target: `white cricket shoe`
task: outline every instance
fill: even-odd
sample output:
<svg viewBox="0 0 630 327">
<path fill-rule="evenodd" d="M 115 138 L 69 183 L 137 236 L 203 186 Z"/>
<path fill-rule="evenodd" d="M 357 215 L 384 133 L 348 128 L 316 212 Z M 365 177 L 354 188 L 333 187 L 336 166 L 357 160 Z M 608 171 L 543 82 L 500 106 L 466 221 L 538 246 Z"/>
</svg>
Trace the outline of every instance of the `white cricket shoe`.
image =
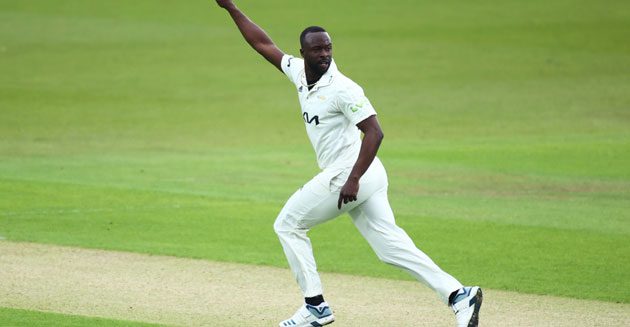
<svg viewBox="0 0 630 327">
<path fill-rule="evenodd" d="M 451 306 L 455 313 L 458 327 L 478 327 L 479 312 L 483 299 L 482 290 L 476 286 L 474 287 L 464 287 L 459 290 L 455 297 L 455 301 Z"/>
<path fill-rule="evenodd" d="M 327 325 L 335 321 L 335 319 L 332 311 L 327 303 L 324 302 L 317 306 L 306 304 L 299 308 L 295 314 L 290 318 L 281 322 L 278 327 L 315 327 Z"/>
</svg>

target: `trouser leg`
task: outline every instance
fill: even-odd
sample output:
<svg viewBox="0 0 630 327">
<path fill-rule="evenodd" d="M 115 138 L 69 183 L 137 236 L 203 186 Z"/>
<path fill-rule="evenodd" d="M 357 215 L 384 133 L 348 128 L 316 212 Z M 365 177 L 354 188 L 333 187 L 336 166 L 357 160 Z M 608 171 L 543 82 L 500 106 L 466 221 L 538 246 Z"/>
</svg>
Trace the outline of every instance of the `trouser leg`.
<svg viewBox="0 0 630 327">
<path fill-rule="evenodd" d="M 439 268 L 428 256 L 417 248 L 405 231 L 396 225 L 393 213 L 389 204 L 387 196 L 387 185 L 385 185 L 359 206 L 349 212 L 356 227 L 371 246 L 381 261 L 402 268 L 436 292 L 442 301 L 448 304 L 448 297 L 452 292 L 461 288 L 462 284 L 453 277 Z"/>
<path fill-rule="evenodd" d="M 290 197 L 278 216 L 274 224 L 274 228 L 279 238 L 291 269 L 305 297 L 311 297 L 323 294 L 321 282 L 317 269 L 310 240 L 307 235 L 310 228 L 336 217 L 345 211 L 337 208 L 338 193 L 331 192 L 330 187 L 331 176 L 320 174 L 310 181 Z"/>
</svg>

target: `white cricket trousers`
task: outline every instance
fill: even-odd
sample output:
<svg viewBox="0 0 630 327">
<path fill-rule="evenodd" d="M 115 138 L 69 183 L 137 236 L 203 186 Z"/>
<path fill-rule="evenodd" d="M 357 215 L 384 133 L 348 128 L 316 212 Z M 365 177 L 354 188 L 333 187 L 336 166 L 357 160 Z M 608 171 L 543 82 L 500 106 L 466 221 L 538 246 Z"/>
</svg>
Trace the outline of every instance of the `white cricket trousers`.
<svg viewBox="0 0 630 327">
<path fill-rule="evenodd" d="M 438 267 L 429 257 L 417 248 L 406 232 L 396 225 L 394 216 L 387 197 L 388 182 L 386 172 L 379 159 L 375 158 L 372 164 L 360 180 L 357 201 L 342 205 L 341 211 L 337 207 L 340 190 L 349 175 L 350 169 L 324 170 L 293 194 L 288 200 L 275 221 L 274 228 L 279 238 L 291 269 L 305 297 L 311 297 L 323 294 L 321 282 L 317 269 L 310 240 L 307 235 L 310 228 L 348 212 L 355 226 L 370 245 L 381 261 L 404 269 L 417 279 L 435 291 L 443 302 L 448 303 L 448 298 L 451 293 L 463 287 L 461 283 Z"/>
</svg>

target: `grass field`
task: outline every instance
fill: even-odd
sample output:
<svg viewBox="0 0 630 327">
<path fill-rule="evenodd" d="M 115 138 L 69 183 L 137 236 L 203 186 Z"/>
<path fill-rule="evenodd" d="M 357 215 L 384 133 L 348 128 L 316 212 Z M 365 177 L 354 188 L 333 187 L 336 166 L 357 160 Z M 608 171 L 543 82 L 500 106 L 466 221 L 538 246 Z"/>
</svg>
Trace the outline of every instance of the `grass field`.
<svg viewBox="0 0 630 327">
<path fill-rule="evenodd" d="M 239 6 L 268 31 L 283 51 L 298 55 L 297 35 L 306 25 L 319 24 L 330 30 L 335 46 L 335 58 L 341 70 L 361 85 L 377 110 L 386 136 L 379 155 L 389 172 L 391 201 L 399 223 L 436 262 L 463 282 L 503 290 L 630 303 L 630 242 L 630 42 L 630 5 L 625 1 L 445 1 L 324 1 L 298 4 L 276 1 L 239 1 Z M 15 1 L 0 1 L 0 237 L 15 241 L 27 241 L 287 267 L 271 225 L 288 196 L 317 172 L 314 155 L 306 137 L 293 88 L 282 75 L 247 47 L 227 15 L 211 1 Z M 310 232 L 321 271 L 402 279 L 410 277 L 379 262 L 345 216 Z M 29 316 L 5 308 L 1 316 Z"/>
<path fill-rule="evenodd" d="M 4 326 L 40 326 L 44 325 L 49 326 L 84 327 L 98 327 L 102 326 L 113 327 L 156 327 L 160 325 L 125 321 L 119 321 L 107 319 L 66 315 L 44 312 L 23 310 L 19 309 L 0 308 L 0 319 Z"/>
</svg>

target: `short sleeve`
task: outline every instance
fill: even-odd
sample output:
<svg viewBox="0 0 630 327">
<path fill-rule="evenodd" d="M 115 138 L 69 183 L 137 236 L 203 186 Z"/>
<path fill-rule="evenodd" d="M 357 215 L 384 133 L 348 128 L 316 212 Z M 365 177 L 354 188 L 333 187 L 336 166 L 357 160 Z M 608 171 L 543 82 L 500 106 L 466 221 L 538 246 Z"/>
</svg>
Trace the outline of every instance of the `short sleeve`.
<svg viewBox="0 0 630 327">
<path fill-rule="evenodd" d="M 371 116 L 376 115 L 376 111 L 375 110 L 361 88 L 356 84 L 341 90 L 338 97 L 337 105 L 339 109 L 350 121 L 353 125 L 357 124 Z"/>
<path fill-rule="evenodd" d="M 301 72 L 304 68 L 303 60 L 290 55 L 285 54 L 282 58 L 281 62 L 281 66 L 282 70 L 289 79 L 289 80 L 295 84 L 299 83 L 299 78 Z"/>
</svg>

